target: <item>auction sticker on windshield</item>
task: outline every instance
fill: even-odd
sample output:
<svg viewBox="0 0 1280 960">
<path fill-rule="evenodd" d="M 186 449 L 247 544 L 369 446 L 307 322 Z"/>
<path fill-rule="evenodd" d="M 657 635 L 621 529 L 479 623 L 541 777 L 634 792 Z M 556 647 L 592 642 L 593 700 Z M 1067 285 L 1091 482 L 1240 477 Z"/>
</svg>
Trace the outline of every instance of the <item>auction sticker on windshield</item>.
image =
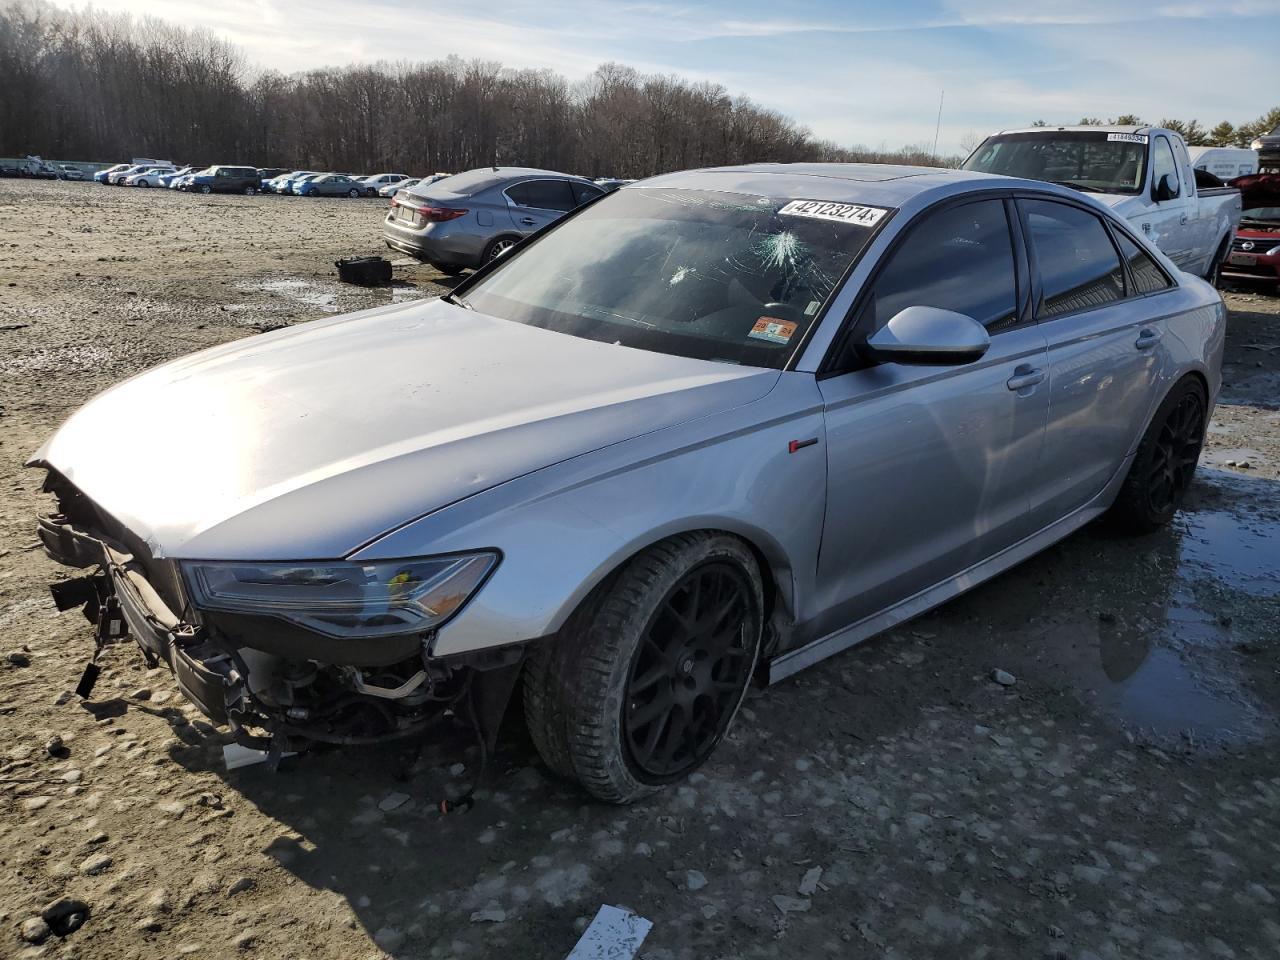
<svg viewBox="0 0 1280 960">
<path fill-rule="evenodd" d="M 1124 142 L 1142 144 L 1148 144 L 1148 136 L 1140 134 L 1118 133 L 1109 133 L 1106 139 L 1110 142 Z"/>
<path fill-rule="evenodd" d="M 882 208 L 843 203 L 811 200 L 792 200 L 778 211 L 779 215 L 787 215 L 849 223 L 869 227 L 876 225 L 888 211 Z"/>
<path fill-rule="evenodd" d="M 767 316 L 761 316 L 747 335 L 752 338 L 766 340 L 773 343 L 780 344 L 787 344 L 797 328 L 796 323 Z"/>
</svg>

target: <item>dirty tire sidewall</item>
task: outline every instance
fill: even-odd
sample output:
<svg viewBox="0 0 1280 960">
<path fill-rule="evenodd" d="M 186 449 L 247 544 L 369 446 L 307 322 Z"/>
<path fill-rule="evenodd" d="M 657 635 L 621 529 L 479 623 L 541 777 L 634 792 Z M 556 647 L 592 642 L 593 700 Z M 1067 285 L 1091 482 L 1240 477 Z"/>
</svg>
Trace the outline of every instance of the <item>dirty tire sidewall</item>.
<svg viewBox="0 0 1280 960">
<path fill-rule="evenodd" d="M 628 803 L 654 793 L 668 782 L 688 776 L 705 758 L 674 777 L 657 782 L 643 778 L 629 761 L 622 728 L 624 705 L 633 659 L 652 616 L 669 591 L 693 569 L 713 561 L 726 561 L 740 567 L 749 585 L 747 624 L 748 663 L 740 690 L 728 711 L 728 720 L 708 752 L 712 754 L 730 728 L 744 697 L 759 654 L 763 629 L 763 593 L 759 569 L 751 550 L 741 541 L 727 534 L 699 533 L 674 536 L 648 548 L 628 562 L 598 599 L 598 607 L 574 635 L 564 635 L 557 648 L 556 695 L 565 725 L 568 752 L 576 778 L 592 796 L 612 803 Z"/>
<path fill-rule="evenodd" d="M 1181 507 L 1182 499 L 1178 499 L 1169 510 L 1158 511 L 1153 508 L 1149 494 L 1149 477 L 1156 454 L 1156 448 L 1162 429 L 1188 393 L 1195 393 L 1200 399 L 1202 410 L 1201 441 L 1201 454 L 1203 450 L 1203 435 L 1208 423 L 1209 413 L 1204 387 L 1195 376 L 1187 376 L 1174 385 L 1160 405 L 1140 443 L 1126 479 L 1106 517 L 1112 526 L 1131 534 L 1151 533 L 1167 524 Z"/>
</svg>

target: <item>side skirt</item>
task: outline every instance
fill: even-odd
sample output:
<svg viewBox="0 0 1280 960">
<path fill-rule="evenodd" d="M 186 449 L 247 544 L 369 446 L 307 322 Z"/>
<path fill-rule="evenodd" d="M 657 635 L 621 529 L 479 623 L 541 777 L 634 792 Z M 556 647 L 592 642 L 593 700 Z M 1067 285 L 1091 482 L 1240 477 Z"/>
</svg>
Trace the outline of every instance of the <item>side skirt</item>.
<svg viewBox="0 0 1280 960">
<path fill-rule="evenodd" d="M 1000 574 L 1065 538 L 1105 512 L 1113 502 L 1128 473 L 1133 457 L 1127 457 L 1108 485 L 1095 498 L 1072 513 L 987 559 L 886 609 L 792 650 L 773 656 L 764 667 L 764 684 L 770 685 L 930 610 Z"/>
</svg>

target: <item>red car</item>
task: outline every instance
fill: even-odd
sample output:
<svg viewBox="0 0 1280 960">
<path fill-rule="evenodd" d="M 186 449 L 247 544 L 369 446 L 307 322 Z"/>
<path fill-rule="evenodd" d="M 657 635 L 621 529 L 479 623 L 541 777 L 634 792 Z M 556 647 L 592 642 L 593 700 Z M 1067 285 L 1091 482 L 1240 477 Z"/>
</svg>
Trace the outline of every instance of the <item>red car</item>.
<svg viewBox="0 0 1280 960">
<path fill-rule="evenodd" d="M 1241 191 L 1243 211 L 1230 253 L 1222 267 L 1222 275 L 1231 278 L 1268 280 L 1280 285 L 1280 173 L 1250 175 L 1233 180 L 1230 185 Z"/>
</svg>

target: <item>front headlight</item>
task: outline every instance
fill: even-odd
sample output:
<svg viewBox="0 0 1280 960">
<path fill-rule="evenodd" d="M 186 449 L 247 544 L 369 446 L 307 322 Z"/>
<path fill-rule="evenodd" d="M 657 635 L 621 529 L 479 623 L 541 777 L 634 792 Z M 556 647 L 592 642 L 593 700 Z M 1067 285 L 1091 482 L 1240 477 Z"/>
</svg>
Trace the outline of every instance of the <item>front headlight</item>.
<svg viewBox="0 0 1280 960">
<path fill-rule="evenodd" d="M 277 617 L 329 636 L 341 638 L 366 638 L 425 631 L 443 624 L 464 605 L 499 561 L 496 553 L 480 553 L 394 561 L 306 563 L 182 562 L 182 569 L 195 605 L 198 609 Z"/>
</svg>

